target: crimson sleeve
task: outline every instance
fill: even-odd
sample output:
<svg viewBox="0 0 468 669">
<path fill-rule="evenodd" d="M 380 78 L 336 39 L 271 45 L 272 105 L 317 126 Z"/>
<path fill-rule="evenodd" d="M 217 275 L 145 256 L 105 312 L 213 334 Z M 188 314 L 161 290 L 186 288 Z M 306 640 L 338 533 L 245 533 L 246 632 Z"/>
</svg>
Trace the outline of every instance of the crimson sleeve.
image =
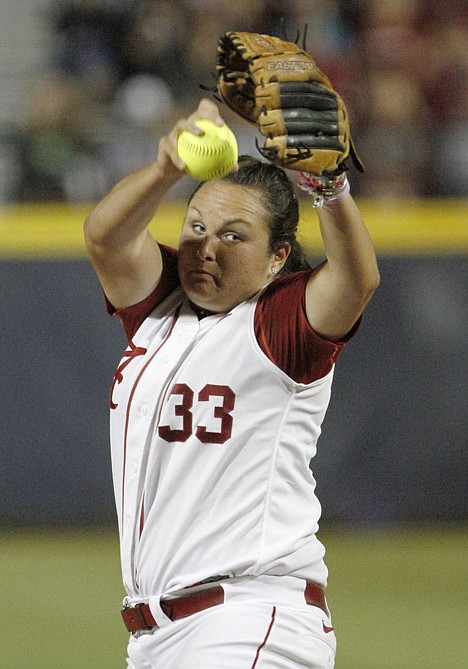
<svg viewBox="0 0 468 669">
<path fill-rule="evenodd" d="M 115 309 L 106 298 L 107 311 L 111 315 L 119 318 L 123 327 L 128 341 L 130 342 L 140 326 L 146 318 L 154 309 L 159 304 L 172 292 L 178 287 L 179 283 L 177 264 L 177 251 L 164 245 L 160 245 L 163 263 L 163 269 L 160 281 L 151 294 L 141 301 L 131 306 L 120 309 Z"/>
<path fill-rule="evenodd" d="M 320 336 L 310 325 L 307 319 L 305 308 L 305 289 L 312 270 L 285 275 L 278 278 L 266 287 L 260 298 L 256 310 L 254 324 L 255 333 L 258 343 L 267 357 L 291 378 L 298 383 L 308 384 L 323 377 L 330 371 L 343 347 L 354 335 L 360 325 L 360 318 L 346 338 L 338 342 L 332 342 Z"/>
</svg>

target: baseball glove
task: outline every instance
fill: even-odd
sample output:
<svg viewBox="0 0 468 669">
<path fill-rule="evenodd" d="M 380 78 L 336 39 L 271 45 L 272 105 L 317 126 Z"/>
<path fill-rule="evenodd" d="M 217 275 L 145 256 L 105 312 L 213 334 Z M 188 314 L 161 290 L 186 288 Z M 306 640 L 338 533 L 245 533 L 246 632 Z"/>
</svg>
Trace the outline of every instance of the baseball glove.
<svg viewBox="0 0 468 669">
<path fill-rule="evenodd" d="M 345 161 L 350 156 L 359 172 L 365 169 L 356 153 L 350 136 L 348 115 L 343 101 L 333 88 L 327 76 L 318 68 L 310 55 L 295 43 L 265 35 L 243 32 L 227 32 L 219 40 L 216 65 L 217 93 L 221 100 L 242 117 L 255 124 L 266 138 L 263 147 L 259 149 L 263 156 L 272 162 L 285 168 L 301 171 L 316 175 L 341 174 L 346 168 Z"/>
</svg>

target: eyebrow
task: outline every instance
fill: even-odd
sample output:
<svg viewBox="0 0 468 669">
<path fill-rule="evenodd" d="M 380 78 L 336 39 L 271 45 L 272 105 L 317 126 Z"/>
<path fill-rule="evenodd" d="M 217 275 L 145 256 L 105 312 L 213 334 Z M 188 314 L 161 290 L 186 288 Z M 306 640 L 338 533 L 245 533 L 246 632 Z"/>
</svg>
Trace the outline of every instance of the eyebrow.
<svg viewBox="0 0 468 669">
<path fill-rule="evenodd" d="M 251 222 L 244 219 L 242 218 L 234 217 L 223 221 L 225 222 L 223 223 L 228 225 L 237 223 L 244 224 L 250 227 L 252 227 L 253 224 Z"/>
<path fill-rule="evenodd" d="M 197 208 L 190 205 L 187 209 L 187 214 L 192 211 L 198 213 L 196 214 L 201 215 L 201 213 Z"/>
<path fill-rule="evenodd" d="M 238 223 L 246 225 L 253 228 L 253 223 L 237 216 L 233 216 L 232 218 L 227 219 L 223 221 L 223 225 L 229 225 Z M 202 214 L 195 206 L 190 206 L 187 210 L 187 216 L 191 212 L 195 213 L 202 218 Z"/>
</svg>

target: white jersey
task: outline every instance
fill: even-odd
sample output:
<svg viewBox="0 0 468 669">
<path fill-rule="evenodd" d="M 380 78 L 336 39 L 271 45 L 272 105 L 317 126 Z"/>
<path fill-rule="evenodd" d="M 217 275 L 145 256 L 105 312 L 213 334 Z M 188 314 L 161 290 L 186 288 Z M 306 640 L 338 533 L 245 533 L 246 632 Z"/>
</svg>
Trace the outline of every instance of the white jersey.
<svg viewBox="0 0 468 669">
<path fill-rule="evenodd" d="M 121 545 L 121 555 L 124 583 L 130 597 L 163 596 L 218 575 L 294 575 L 325 586 L 327 578 L 323 547 L 316 536 L 321 511 L 309 462 L 314 457 L 322 422 L 329 402 L 334 364 L 323 377 L 306 384 L 294 380 L 274 363 L 260 346 L 253 326 L 259 295 L 229 311 L 199 320 L 179 287 L 174 290 L 144 319 L 134 335 L 120 365 L 112 391 L 111 438 L 113 472 Z"/>
</svg>

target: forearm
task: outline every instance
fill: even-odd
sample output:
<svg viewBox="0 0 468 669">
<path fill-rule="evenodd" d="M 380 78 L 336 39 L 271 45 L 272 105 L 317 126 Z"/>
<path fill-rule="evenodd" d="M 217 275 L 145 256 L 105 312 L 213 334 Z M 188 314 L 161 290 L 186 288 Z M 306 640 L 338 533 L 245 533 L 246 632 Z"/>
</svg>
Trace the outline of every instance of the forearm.
<svg viewBox="0 0 468 669">
<path fill-rule="evenodd" d="M 371 295 L 379 284 L 379 274 L 374 247 L 366 225 L 356 204 L 349 193 L 342 193 L 336 200 L 329 203 L 325 199 L 322 207 L 317 209 L 319 217 L 320 226 L 329 272 L 348 284 L 356 293 L 356 297 L 361 298 Z"/>
<path fill-rule="evenodd" d="M 88 217 L 85 223 L 85 237 L 88 247 L 95 246 L 110 248 L 118 248 L 132 243 L 142 236 L 155 214 L 161 202 L 173 184 L 175 180 L 162 173 L 156 162 L 131 174 L 120 181 L 101 201 L 94 209 Z"/>
<path fill-rule="evenodd" d="M 178 154 L 177 143 L 179 134 L 185 130 L 199 135 L 203 131 L 196 126 L 196 121 L 202 118 L 210 120 L 220 125 L 224 124 L 216 105 L 208 100 L 202 100 L 197 110 L 187 118 L 178 120 L 168 135 L 162 137 L 159 143 L 156 161 L 122 179 L 92 211 L 85 224 L 85 237 L 88 248 L 99 247 L 113 251 L 127 246 L 131 247 L 141 239 L 145 240 L 147 227 L 156 213 L 158 207 L 167 193 L 185 173 L 185 166 Z"/>
<path fill-rule="evenodd" d="M 317 198 L 317 192 L 308 190 L 314 195 L 326 257 L 326 261 L 310 278 L 306 292 L 306 311 L 310 323 L 320 334 L 335 340 L 343 338 L 350 330 L 363 311 L 379 284 L 380 279 L 374 247 L 363 218 L 346 185 L 339 193 Z"/>
<path fill-rule="evenodd" d="M 84 228 L 85 242 L 90 258 L 108 298 L 116 309 L 134 304 L 148 296 L 160 280 L 163 270 L 163 262 L 159 246 L 148 230 L 148 226 L 157 213 L 157 209 L 168 192 L 185 173 L 185 166 L 178 155 L 177 144 L 179 134 L 183 131 L 201 134 L 201 130 L 196 125 L 197 120 L 204 118 L 223 125 L 224 121 L 220 118 L 217 106 L 209 100 L 201 100 L 197 110 L 188 117 L 177 121 L 171 131 L 160 139 L 156 161 L 122 179 L 96 206 L 86 220 Z"/>
</svg>

